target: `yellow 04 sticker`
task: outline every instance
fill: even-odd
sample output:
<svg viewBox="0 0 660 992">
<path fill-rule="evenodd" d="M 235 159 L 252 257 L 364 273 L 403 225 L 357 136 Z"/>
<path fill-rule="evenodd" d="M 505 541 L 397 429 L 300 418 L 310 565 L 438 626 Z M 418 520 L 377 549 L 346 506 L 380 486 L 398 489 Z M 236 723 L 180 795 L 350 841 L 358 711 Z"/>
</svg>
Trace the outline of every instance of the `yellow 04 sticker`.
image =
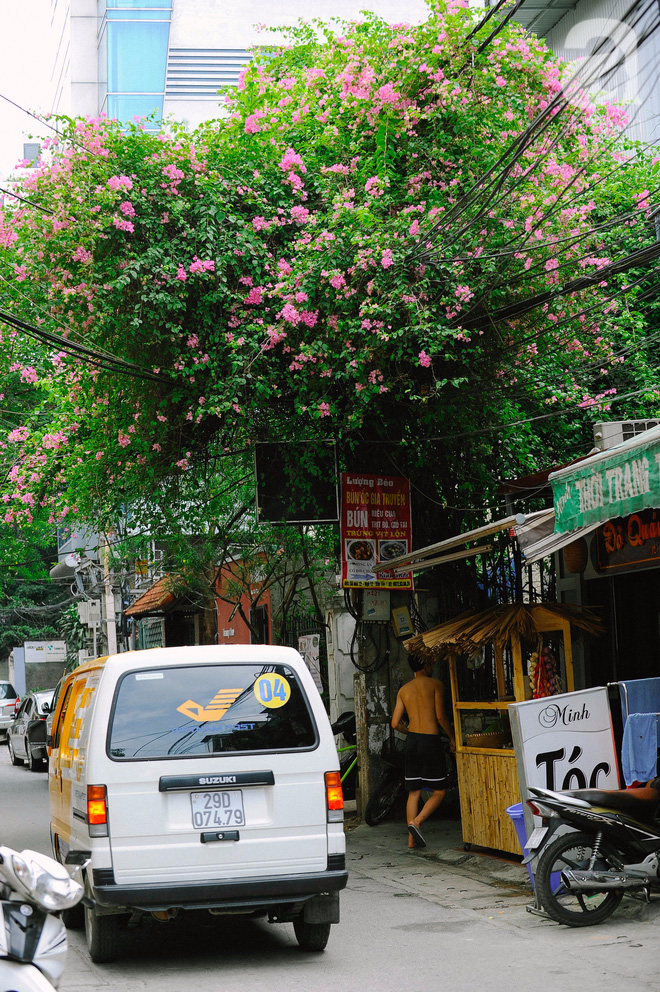
<svg viewBox="0 0 660 992">
<path fill-rule="evenodd" d="M 257 700 L 267 708 L 279 708 L 288 702 L 291 693 L 291 689 L 287 680 L 281 676 L 273 673 L 260 675 L 254 684 L 254 692 Z"/>
</svg>

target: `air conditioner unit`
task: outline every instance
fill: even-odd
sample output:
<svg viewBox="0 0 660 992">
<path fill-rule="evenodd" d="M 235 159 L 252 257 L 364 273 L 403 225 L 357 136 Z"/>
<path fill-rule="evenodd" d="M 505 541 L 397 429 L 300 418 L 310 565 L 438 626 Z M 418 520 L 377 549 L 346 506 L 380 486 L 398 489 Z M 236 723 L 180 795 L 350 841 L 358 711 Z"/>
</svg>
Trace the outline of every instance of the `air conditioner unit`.
<svg viewBox="0 0 660 992">
<path fill-rule="evenodd" d="M 652 420 L 623 421 L 600 422 L 593 425 L 595 447 L 601 450 L 606 450 L 660 425 L 660 420 L 654 419 Z"/>
</svg>

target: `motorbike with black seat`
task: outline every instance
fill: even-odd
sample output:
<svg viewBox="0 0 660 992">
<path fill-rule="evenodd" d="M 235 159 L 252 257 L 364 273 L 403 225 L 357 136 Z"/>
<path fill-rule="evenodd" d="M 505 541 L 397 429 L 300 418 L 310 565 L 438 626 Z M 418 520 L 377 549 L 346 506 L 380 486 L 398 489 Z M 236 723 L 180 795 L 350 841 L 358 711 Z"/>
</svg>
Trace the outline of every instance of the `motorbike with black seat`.
<svg viewBox="0 0 660 992">
<path fill-rule="evenodd" d="M 660 798 L 660 777 L 643 787 L 620 790 L 587 789 L 559 792 L 529 786 L 527 805 L 543 823 L 533 831 L 527 843 L 528 854 L 523 863 L 539 858 L 534 878 L 537 897 L 544 911 L 555 921 L 573 927 L 579 927 L 597 924 L 608 918 L 620 904 L 625 892 L 643 892 L 648 900 L 651 890 L 660 888 L 660 824 L 656 819 Z"/>
</svg>

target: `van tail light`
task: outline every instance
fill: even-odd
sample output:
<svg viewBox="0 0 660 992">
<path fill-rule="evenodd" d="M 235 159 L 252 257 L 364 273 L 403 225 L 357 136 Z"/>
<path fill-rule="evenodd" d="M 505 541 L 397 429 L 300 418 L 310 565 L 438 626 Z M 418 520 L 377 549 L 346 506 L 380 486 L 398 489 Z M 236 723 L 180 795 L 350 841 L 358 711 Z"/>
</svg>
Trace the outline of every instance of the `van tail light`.
<svg viewBox="0 0 660 992">
<path fill-rule="evenodd" d="M 87 820 L 89 827 L 90 836 L 97 837 L 108 836 L 107 807 L 107 800 L 106 787 L 103 785 L 87 785 Z"/>
<path fill-rule="evenodd" d="M 328 822 L 335 822 L 342 821 L 344 817 L 344 807 L 343 792 L 341 782 L 341 775 L 339 771 L 325 772 L 326 799 L 327 809 L 327 818 Z"/>
</svg>

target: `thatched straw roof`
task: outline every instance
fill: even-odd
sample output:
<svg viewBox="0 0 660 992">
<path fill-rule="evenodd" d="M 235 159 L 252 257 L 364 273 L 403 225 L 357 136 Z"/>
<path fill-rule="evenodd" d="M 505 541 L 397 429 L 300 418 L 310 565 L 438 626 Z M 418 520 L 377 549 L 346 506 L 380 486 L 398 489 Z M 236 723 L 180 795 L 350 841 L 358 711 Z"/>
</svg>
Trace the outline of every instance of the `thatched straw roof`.
<svg viewBox="0 0 660 992">
<path fill-rule="evenodd" d="M 515 632 L 522 641 L 535 642 L 541 634 L 540 626 L 545 630 L 551 629 L 553 620 L 569 621 L 573 629 L 595 636 L 603 633 L 603 626 L 593 611 L 570 604 L 545 603 L 541 604 L 517 604 L 495 606 L 479 613 L 469 611 L 403 642 L 405 648 L 410 652 L 425 655 L 435 660 L 453 653 L 472 655 L 479 651 L 485 644 L 492 642 L 499 645 L 505 644 Z"/>
</svg>

